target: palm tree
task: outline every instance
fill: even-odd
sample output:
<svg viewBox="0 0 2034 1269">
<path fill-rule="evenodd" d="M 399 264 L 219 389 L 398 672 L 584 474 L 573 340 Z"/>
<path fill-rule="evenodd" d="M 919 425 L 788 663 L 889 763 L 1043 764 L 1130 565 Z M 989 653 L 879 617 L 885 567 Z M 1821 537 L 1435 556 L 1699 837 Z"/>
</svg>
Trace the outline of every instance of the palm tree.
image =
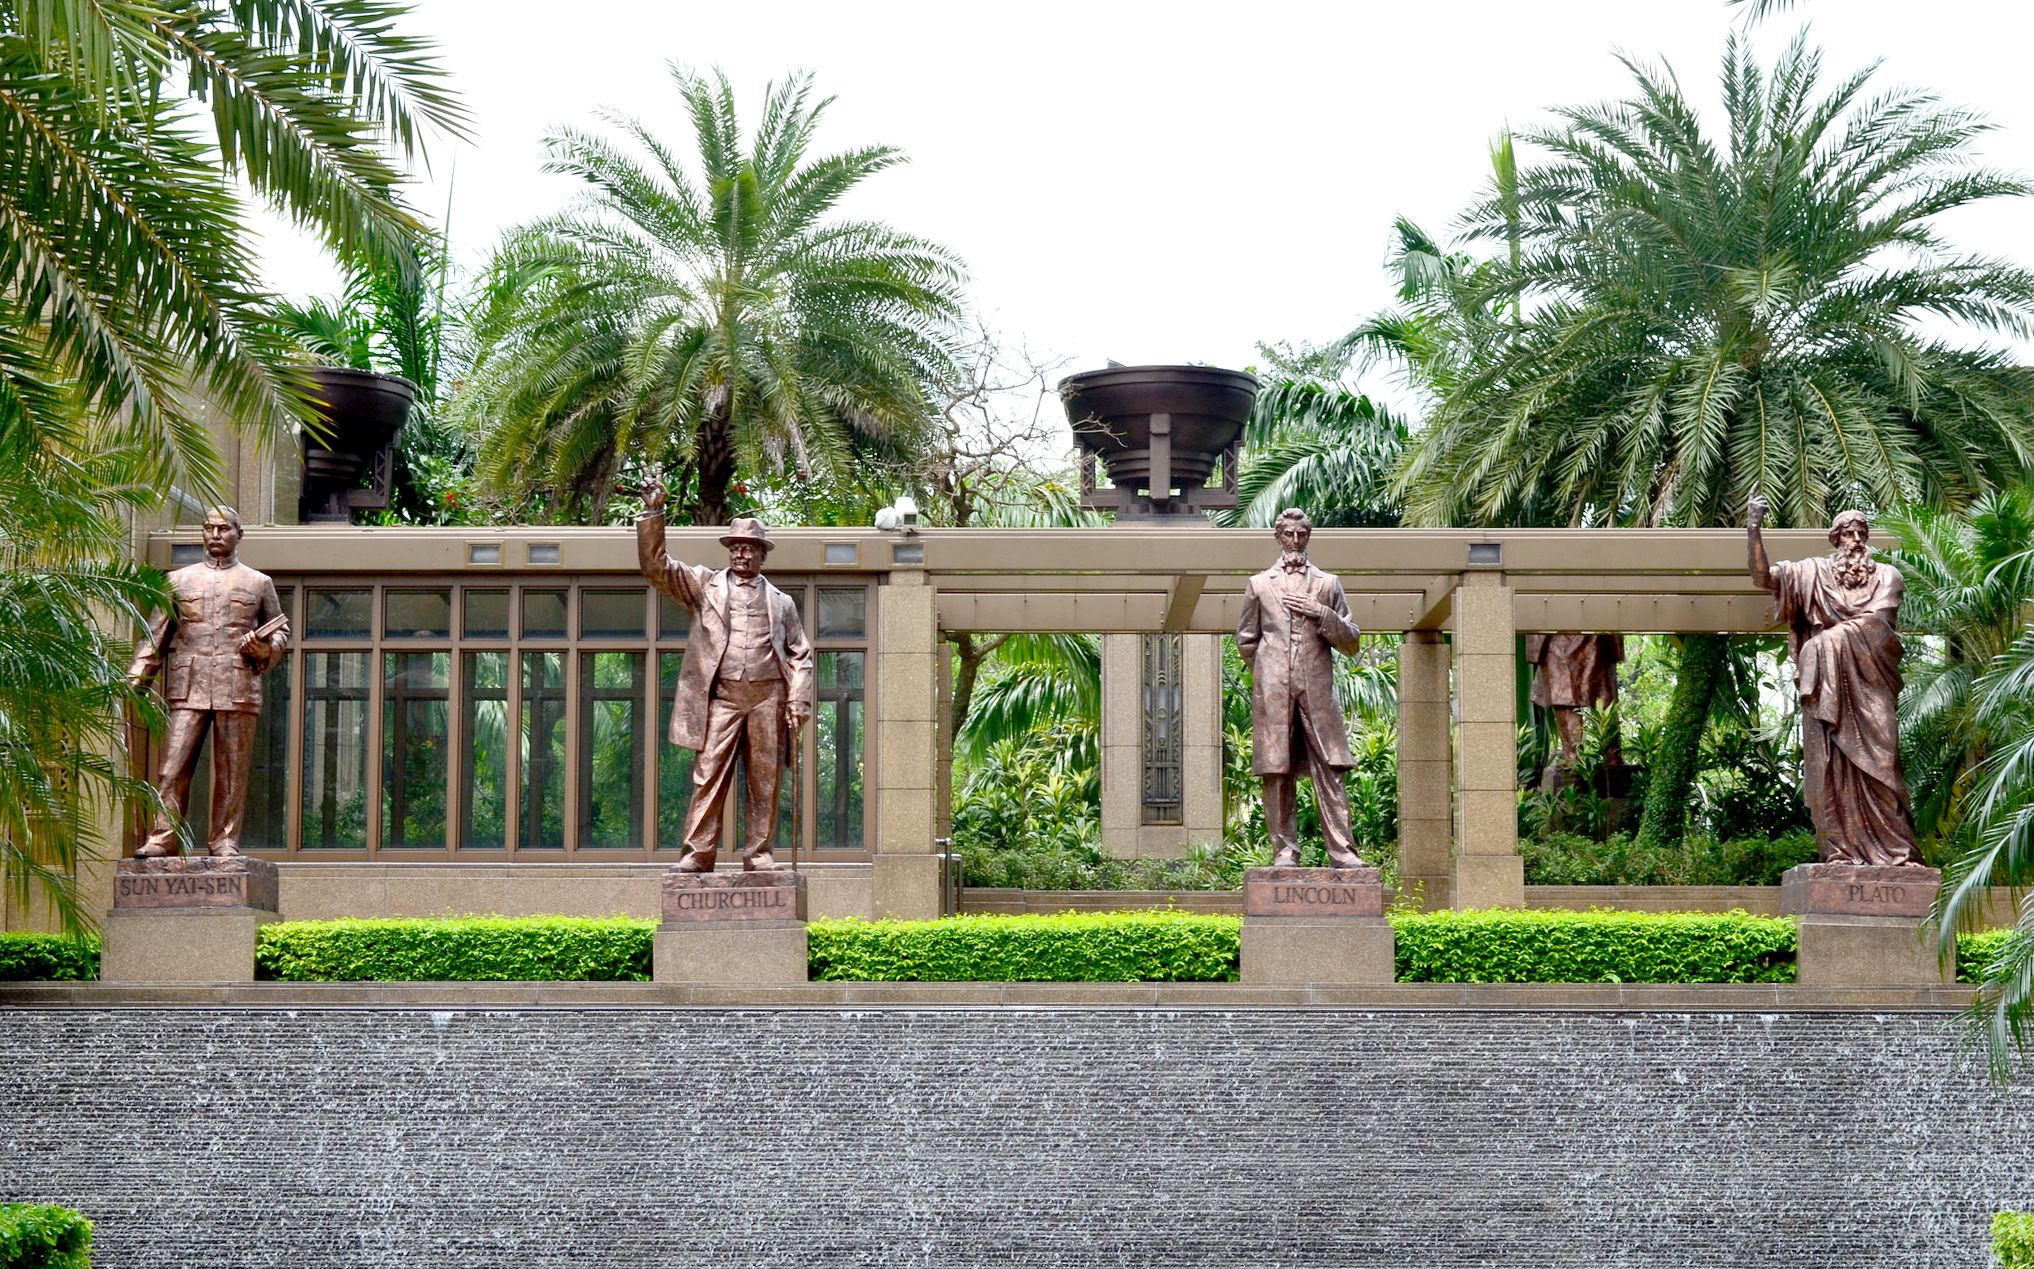
<svg viewBox="0 0 2034 1269">
<path fill-rule="evenodd" d="M 257 0 L 226 6 L 199 0 L 99 0 L 91 5 L 13 4 L 0 11 L 0 234 L 0 327 L 15 337 L 0 343 L 0 424 L 65 438 L 75 417 L 93 422 L 89 447 L 116 446 L 160 456 L 149 475 L 203 495 L 216 484 L 216 457 L 194 409 L 193 386 L 212 397 L 229 415 L 276 438 L 310 414 L 285 364 L 290 346 L 267 325 L 237 179 L 327 240 L 342 255 L 396 262 L 412 252 L 418 225 L 392 197 L 401 174 L 382 145 L 414 158 L 426 127 L 458 131 L 464 122 L 424 44 L 395 30 L 402 9 L 388 0 Z M 33 386 L 53 378 L 70 386 L 63 407 L 52 413 Z"/>
<path fill-rule="evenodd" d="M 1388 527 L 1398 523 L 1398 505 L 1389 485 L 1402 457 L 1407 435 L 1405 423 L 1365 395 L 1315 378 L 1281 377 L 1259 392 L 1246 428 L 1237 484 L 1239 507 L 1210 516 L 1218 524 L 1269 527 L 1286 507 L 1305 507 L 1320 527 Z"/>
<path fill-rule="evenodd" d="M 2034 597 L 2034 494 L 2022 488 L 1982 496 L 1965 516 L 1922 508 L 1890 516 L 1886 526 L 1897 545 L 1886 556 L 1905 576 L 1902 627 L 1927 638 L 1909 640 L 1901 702 L 1901 755 L 1914 796 L 1915 817 L 1920 834 L 1963 848 L 1970 846 L 1970 815 L 1985 762 L 2000 739 L 1979 705 L 1978 681 L 2019 635 Z"/>
<path fill-rule="evenodd" d="M 1734 35 L 1723 58 L 1724 139 L 1709 139 L 1671 72 L 1630 64 L 1637 90 L 1628 100 L 1559 111 L 1563 124 L 1523 137 L 1549 154 L 1470 212 L 1472 235 L 1519 244 L 1517 262 L 1495 261 L 1481 287 L 1484 308 L 1521 307 L 1516 329 L 1468 358 L 1418 437 L 1399 484 L 1412 523 L 1551 523 L 1729 526 L 1751 493 L 1764 491 L 1785 523 L 1818 525 L 1846 504 L 1881 510 L 1916 502 L 1956 508 L 2019 476 L 2034 451 L 2034 376 L 2002 352 L 1941 339 L 1924 325 L 1947 317 L 1979 335 L 2024 333 L 2034 312 L 2034 275 L 1995 260 L 1954 256 L 1933 228 L 1942 213 L 1986 199 L 2027 193 L 2026 183 L 1974 167 L 1970 148 L 1984 125 L 1920 92 L 1865 97 L 1870 68 L 1818 95 L 1822 59 L 1798 37 L 1767 73 Z M 1681 836 L 1700 722 L 1660 753 L 1640 833 L 1655 845 Z M 1673 710 L 1677 720 L 1707 719 L 1726 652 L 1721 635 L 1688 638 Z"/>
<path fill-rule="evenodd" d="M 879 223 L 832 217 L 839 200 L 863 181 L 903 160 L 897 149 L 878 146 L 811 158 L 811 141 L 829 100 L 812 101 L 808 76 L 769 89 L 758 128 L 745 148 L 731 88 L 725 76 L 699 77 L 673 69 L 692 124 L 697 176 L 638 119 L 608 118 L 641 157 L 605 137 L 564 129 L 550 134 L 547 170 L 576 177 L 587 187 L 580 207 L 511 233 L 492 268 L 527 280 L 483 331 L 461 412 L 482 434 L 481 475 L 506 494 L 547 490 L 573 513 L 597 515 L 616 474 L 629 459 L 669 465 L 674 493 L 689 490 L 694 523 L 724 523 L 737 464 L 766 473 L 828 474 L 848 463 L 858 446 L 908 446 L 928 425 L 926 386 L 949 367 L 951 325 L 960 313 L 961 265 L 943 249 Z"/>
</svg>

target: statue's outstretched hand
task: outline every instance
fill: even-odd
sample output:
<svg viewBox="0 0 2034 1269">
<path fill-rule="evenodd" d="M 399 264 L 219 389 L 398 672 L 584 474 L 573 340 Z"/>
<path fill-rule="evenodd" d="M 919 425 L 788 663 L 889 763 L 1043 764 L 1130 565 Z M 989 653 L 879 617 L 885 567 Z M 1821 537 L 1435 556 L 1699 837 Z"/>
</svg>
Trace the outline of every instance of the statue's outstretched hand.
<svg viewBox="0 0 2034 1269">
<path fill-rule="evenodd" d="M 1770 504 L 1767 499 L 1760 495 L 1755 494 L 1748 500 L 1746 522 L 1748 530 L 1756 531 L 1762 528 L 1763 522 L 1769 511 Z"/>
<path fill-rule="evenodd" d="M 660 478 L 652 477 L 645 481 L 642 488 L 645 512 L 652 514 L 661 513 L 665 508 L 668 498 L 668 491 Z"/>
</svg>

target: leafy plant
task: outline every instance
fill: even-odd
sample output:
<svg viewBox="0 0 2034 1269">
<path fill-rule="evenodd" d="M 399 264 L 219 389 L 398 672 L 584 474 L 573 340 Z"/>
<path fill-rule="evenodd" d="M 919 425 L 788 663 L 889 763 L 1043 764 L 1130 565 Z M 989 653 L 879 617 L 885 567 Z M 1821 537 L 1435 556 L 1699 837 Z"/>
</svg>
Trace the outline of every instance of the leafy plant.
<svg viewBox="0 0 2034 1269">
<path fill-rule="evenodd" d="M 1232 981 L 1236 978 L 1240 919 L 1226 916 L 1154 911 L 1007 916 L 962 916 L 922 922 L 839 920 L 808 924 L 810 977 L 815 981 Z"/>
<path fill-rule="evenodd" d="M 49 1205 L 0 1204 L 0 1269 L 90 1269 L 92 1223 L 75 1210 Z"/>
<path fill-rule="evenodd" d="M 2034 1269 L 2034 1212 L 2003 1211 L 1995 1214 L 1991 1227 L 1992 1250 L 2001 1269 Z"/>
<path fill-rule="evenodd" d="M 1398 982 L 1792 982 L 1794 977 L 1795 927 L 1789 919 L 1756 917 L 1741 912 L 1710 914 L 1490 909 L 1393 914 Z"/>
<path fill-rule="evenodd" d="M 18 931 L 0 931 L 0 981 L 93 981 L 99 977 L 100 945 L 95 937 L 74 937 Z"/>
<path fill-rule="evenodd" d="M 624 918 L 540 917 L 480 917 L 276 922 L 261 926 L 256 934 L 256 978 L 285 981 L 646 981 L 650 978 L 654 922 Z"/>
</svg>

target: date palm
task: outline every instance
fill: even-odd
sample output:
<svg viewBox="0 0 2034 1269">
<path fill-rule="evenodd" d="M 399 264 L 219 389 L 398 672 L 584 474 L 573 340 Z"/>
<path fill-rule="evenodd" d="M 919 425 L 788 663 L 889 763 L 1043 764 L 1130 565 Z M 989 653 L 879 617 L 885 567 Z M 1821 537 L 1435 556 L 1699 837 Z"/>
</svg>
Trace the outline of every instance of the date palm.
<svg viewBox="0 0 2034 1269">
<path fill-rule="evenodd" d="M 746 146 L 729 82 L 672 72 L 692 125 L 693 167 L 638 119 L 610 117 L 621 139 L 570 130 L 550 134 L 548 170 L 577 178 L 586 186 L 579 207 L 510 233 L 493 268 L 529 281 L 484 324 L 460 412 L 482 434 L 480 472 L 498 491 L 518 497 L 545 490 L 571 514 L 596 516 L 615 475 L 629 459 L 668 466 L 675 499 L 687 500 L 695 523 L 724 523 L 738 463 L 759 474 L 829 474 L 863 445 L 903 445 L 928 425 L 926 386 L 949 367 L 951 327 L 960 312 L 961 265 L 944 250 L 881 223 L 835 217 L 839 200 L 868 178 L 903 161 L 894 147 L 871 147 L 815 158 L 809 149 L 829 100 L 813 100 L 807 76 L 772 87 Z"/>
<path fill-rule="evenodd" d="M 1724 135 L 1710 137 L 1671 72 L 1630 63 L 1635 91 L 1626 100 L 1558 111 L 1561 124 L 1522 136 L 1547 156 L 1518 170 L 1515 191 L 1496 191 L 1468 215 L 1472 236 L 1517 244 L 1516 262 L 1498 260 L 1484 273 L 1482 305 L 1493 312 L 1517 304 L 1517 327 L 1461 365 L 1415 445 L 1399 481 L 1411 523 L 1551 523 L 1695 527 L 1731 525 L 1751 493 L 1764 491 L 1781 523 L 1817 526 L 1848 504 L 1879 511 L 1915 503 L 1957 508 L 2017 478 L 2034 452 L 2034 375 L 1979 339 L 2027 332 L 2034 312 L 2034 276 L 2004 262 L 1954 254 L 1935 229 L 1945 211 L 2029 191 L 2025 182 L 1978 168 L 1971 152 L 1984 124 L 1922 92 L 1867 95 L 1871 68 L 1821 91 L 1821 56 L 1798 37 L 1767 71 L 1734 36 L 1723 57 Z M 1651 778 L 1641 836 L 1655 842 L 1679 838 L 1699 725 Z M 1674 706 L 1676 718 L 1707 718 L 1726 652 L 1721 636 L 1689 637 Z"/>
</svg>

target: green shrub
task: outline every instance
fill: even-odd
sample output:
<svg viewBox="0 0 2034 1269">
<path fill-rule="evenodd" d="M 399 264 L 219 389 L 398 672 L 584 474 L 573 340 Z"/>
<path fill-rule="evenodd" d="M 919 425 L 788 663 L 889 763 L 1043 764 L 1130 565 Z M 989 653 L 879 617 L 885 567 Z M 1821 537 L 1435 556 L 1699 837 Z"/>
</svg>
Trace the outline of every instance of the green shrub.
<svg viewBox="0 0 2034 1269">
<path fill-rule="evenodd" d="M 810 978 L 831 981 L 1230 981 L 1238 977 L 1239 917 L 1193 914 L 1164 911 L 1001 916 L 960 916 L 923 922 L 842 920 L 817 921 L 808 925 Z"/>
<path fill-rule="evenodd" d="M 2010 927 L 1958 934 L 1956 942 L 1957 981 L 1974 984 L 1982 981 L 1988 968 L 2004 948 L 2014 932 Z"/>
<path fill-rule="evenodd" d="M 58 935 L 20 932 L 0 932 L 0 981 L 96 980 L 99 974 L 100 944 L 96 937 L 76 939 Z"/>
<path fill-rule="evenodd" d="M 1397 980 L 1404 982 L 1649 982 L 1668 983 L 1793 982 L 1796 932 L 1792 921 L 1734 912 L 1722 914 L 1490 909 L 1394 914 Z"/>
<path fill-rule="evenodd" d="M 80 1214 L 64 1207 L 43 1205 L 0 1204 L 0 1269 L 89 1269 L 92 1224 Z"/>
<path fill-rule="evenodd" d="M 1996 1213 L 1991 1228 L 1993 1253 L 2002 1269 L 2034 1269 L 2034 1213 L 2009 1211 Z"/>
<path fill-rule="evenodd" d="M 1718 841 L 1692 833 L 1676 846 L 1650 847 L 1640 844 L 1628 833 L 1616 833 L 1601 841 L 1574 833 L 1544 832 L 1519 842 L 1528 885 L 1777 885 L 1786 869 L 1817 858 L 1812 831 L 1800 830 L 1773 837 L 1751 836 Z"/>
<path fill-rule="evenodd" d="M 260 927 L 255 945 L 258 978 L 286 981 L 646 981 L 651 977 L 653 921 L 632 919 L 546 916 L 521 918 L 484 917 L 277 922 Z"/>
</svg>

